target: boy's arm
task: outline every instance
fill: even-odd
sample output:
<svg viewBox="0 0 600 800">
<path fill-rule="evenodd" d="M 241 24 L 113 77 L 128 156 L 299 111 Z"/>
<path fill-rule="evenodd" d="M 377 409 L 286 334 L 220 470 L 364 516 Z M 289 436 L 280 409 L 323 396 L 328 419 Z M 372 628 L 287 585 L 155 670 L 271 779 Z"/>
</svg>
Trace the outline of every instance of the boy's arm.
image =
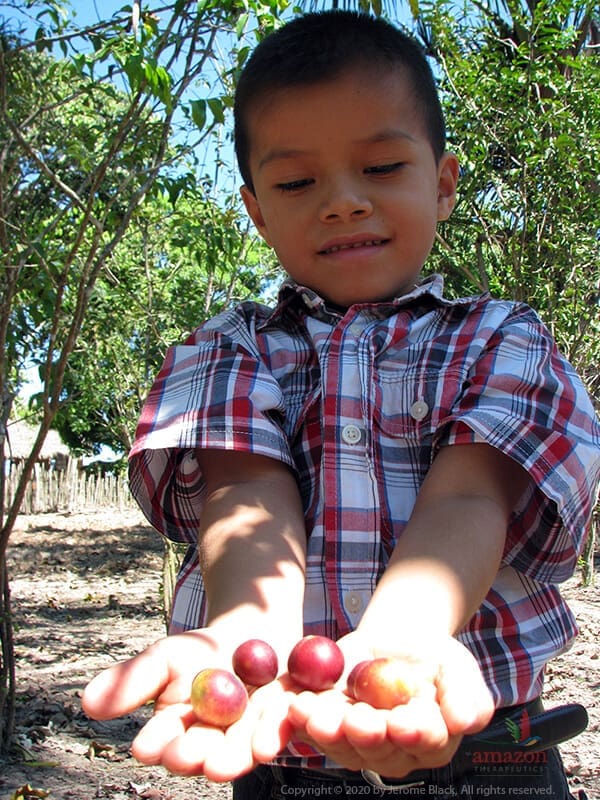
<svg viewBox="0 0 600 800">
<path fill-rule="evenodd" d="M 302 635 L 302 610 L 304 586 L 305 525 L 297 485 L 289 469 L 276 461 L 257 456 L 217 451 L 204 451 L 198 454 L 208 488 L 199 532 L 202 567 L 209 604 L 209 618 L 207 627 L 162 639 L 132 659 L 105 670 L 86 686 L 82 707 L 92 718 L 109 719 L 129 712 L 150 701 L 154 701 L 154 714 L 138 735 L 131 750 L 143 764 L 162 764 L 174 773 L 191 775 L 203 773 L 213 780 L 229 780 L 255 765 L 251 744 L 258 738 L 258 749 L 272 757 L 287 741 L 285 686 L 278 681 L 253 693 L 243 718 L 224 731 L 197 724 L 190 706 L 190 685 L 195 674 L 202 668 L 219 666 L 230 670 L 232 650 L 246 639 L 260 637 L 268 640 L 280 655 L 281 667 L 285 667 L 287 651 Z"/>
<path fill-rule="evenodd" d="M 208 627 L 217 625 L 221 630 L 231 629 L 232 651 L 245 638 L 262 638 L 267 640 L 286 657 L 292 646 L 302 637 L 303 623 L 302 619 L 306 539 L 304 518 L 297 484 L 290 470 L 279 462 L 260 456 L 211 450 L 198 453 L 199 462 L 206 480 L 206 497 L 199 534 L 200 565 L 208 603 Z"/>
<path fill-rule="evenodd" d="M 361 621 L 359 628 L 377 648 L 419 633 L 430 637 L 434 632 L 455 635 L 477 610 L 495 579 L 502 557 L 509 519 L 529 480 L 527 473 L 511 459 L 486 443 L 443 447 L 434 461 L 419 493 L 411 518 L 396 547 Z"/>
<path fill-rule="evenodd" d="M 356 631 L 339 642 L 351 664 L 367 657 L 393 655 L 416 662 L 433 683 L 431 698 L 423 697 L 388 713 L 360 704 L 350 705 L 339 691 L 318 704 L 309 695 L 301 696 L 291 704 L 290 720 L 302 734 L 339 763 L 351 769 L 371 769 L 388 776 L 402 776 L 415 769 L 438 766 L 449 761 L 463 734 L 483 728 L 493 712 L 492 700 L 474 658 L 454 637 L 478 608 L 492 584 L 501 561 L 509 519 L 530 478 L 516 463 L 487 444 L 475 444 L 442 448 L 424 481 L 410 520 L 399 541 Z"/>
</svg>

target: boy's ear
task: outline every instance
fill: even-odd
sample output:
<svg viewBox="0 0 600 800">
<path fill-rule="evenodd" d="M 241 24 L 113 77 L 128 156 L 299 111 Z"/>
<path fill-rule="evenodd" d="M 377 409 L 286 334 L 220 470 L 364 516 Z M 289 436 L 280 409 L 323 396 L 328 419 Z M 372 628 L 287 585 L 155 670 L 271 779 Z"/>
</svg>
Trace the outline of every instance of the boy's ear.
<svg viewBox="0 0 600 800">
<path fill-rule="evenodd" d="M 246 185 L 242 185 L 240 189 L 240 193 L 246 209 L 256 228 L 267 244 L 271 245 L 267 231 L 267 227 L 257 199 L 253 191 Z"/>
<path fill-rule="evenodd" d="M 438 167 L 438 221 L 442 221 L 448 219 L 451 214 L 456 202 L 456 196 L 459 171 L 459 165 L 457 157 L 453 153 L 445 152 L 440 160 Z"/>
</svg>

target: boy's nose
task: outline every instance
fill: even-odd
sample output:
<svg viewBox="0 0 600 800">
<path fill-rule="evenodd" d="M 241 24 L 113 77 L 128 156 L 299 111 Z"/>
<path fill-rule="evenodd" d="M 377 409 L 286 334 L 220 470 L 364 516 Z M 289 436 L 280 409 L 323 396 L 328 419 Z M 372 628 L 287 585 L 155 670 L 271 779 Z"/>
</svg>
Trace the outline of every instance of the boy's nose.
<svg viewBox="0 0 600 800">
<path fill-rule="evenodd" d="M 365 196 L 364 192 L 351 181 L 338 180 L 328 185 L 321 207 L 320 217 L 323 222 L 344 221 L 371 215 L 373 209 L 371 201 Z"/>
</svg>

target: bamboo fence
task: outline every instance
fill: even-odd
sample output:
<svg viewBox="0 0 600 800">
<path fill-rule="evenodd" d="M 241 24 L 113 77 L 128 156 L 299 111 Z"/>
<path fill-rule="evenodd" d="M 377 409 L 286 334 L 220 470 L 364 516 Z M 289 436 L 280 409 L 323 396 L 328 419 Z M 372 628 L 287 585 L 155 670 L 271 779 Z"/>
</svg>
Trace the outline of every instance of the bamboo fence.
<svg viewBox="0 0 600 800">
<path fill-rule="evenodd" d="M 66 456 L 63 468 L 58 469 L 44 461 L 36 463 L 32 477 L 28 484 L 24 501 L 21 507 L 21 513 L 29 514 L 53 512 L 69 512 L 90 510 L 109 507 L 121 510 L 137 507 L 130 494 L 126 479 L 123 475 L 106 474 L 86 472 L 80 468 L 78 459 Z M 12 463 L 5 477 L 5 506 L 9 507 L 22 472 L 23 463 Z"/>
</svg>

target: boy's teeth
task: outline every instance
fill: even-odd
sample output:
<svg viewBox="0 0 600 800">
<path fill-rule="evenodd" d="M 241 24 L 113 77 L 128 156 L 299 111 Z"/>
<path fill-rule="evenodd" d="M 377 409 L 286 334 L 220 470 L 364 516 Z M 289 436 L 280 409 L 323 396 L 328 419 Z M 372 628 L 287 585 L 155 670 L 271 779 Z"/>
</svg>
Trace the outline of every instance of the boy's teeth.
<svg viewBox="0 0 600 800">
<path fill-rule="evenodd" d="M 355 244 L 348 244 L 330 247 L 324 252 L 332 253 L 347 249 L 353 249 L 366 246 L 373 246 L 381 244 L 381 240 L 368 240 L 368 241 L 353 243 Z"/>
</svg>

